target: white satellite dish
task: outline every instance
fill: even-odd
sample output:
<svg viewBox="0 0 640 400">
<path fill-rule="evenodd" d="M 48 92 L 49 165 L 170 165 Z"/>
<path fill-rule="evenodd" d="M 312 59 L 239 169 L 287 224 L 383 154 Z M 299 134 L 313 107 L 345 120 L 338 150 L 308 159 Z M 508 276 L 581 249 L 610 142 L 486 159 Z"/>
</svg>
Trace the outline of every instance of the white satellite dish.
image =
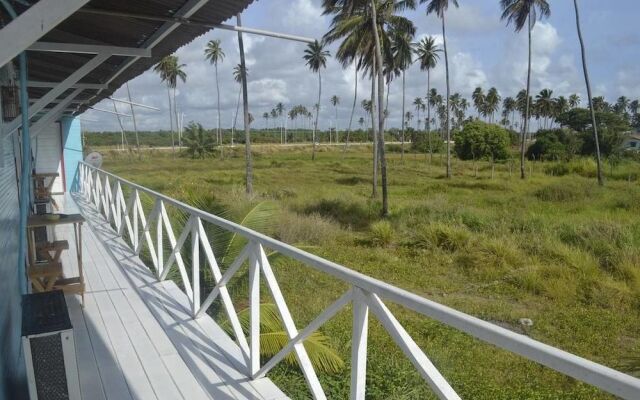
<svg viewBox="0 0 640 400">
<path fill-rule="evenodd" d="M 87 156 L 84 161 L 88 164 L 96 168 L 100 168 L 103 162 L 103 157 L 100 153 L 96 152 L 93 152 L 88 155 Z"/>
</svg>

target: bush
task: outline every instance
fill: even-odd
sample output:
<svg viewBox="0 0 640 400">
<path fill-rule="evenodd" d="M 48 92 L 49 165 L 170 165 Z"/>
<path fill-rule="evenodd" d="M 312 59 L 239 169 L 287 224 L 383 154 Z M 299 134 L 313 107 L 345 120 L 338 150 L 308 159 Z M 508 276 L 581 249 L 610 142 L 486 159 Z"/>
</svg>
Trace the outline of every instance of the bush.
<svg viewBox="0 0 640 400">
<path fill-rule="evenodd" d="M 423 248 L 438 248 L 450 252 L 454 252 L 467 246 L 471 236 L 469 230 L 463 227 L 448 224 L 440 222 L 428 225 L 419 230 L 416 235 L 416 245 Z"/>
<path fill-rule="evenodd" d="M 384 221 L 379 221 L 372 224 L 370 230 L 371 241 L 374 246 L 383 247 L 387 247 L 391 245 L 394 239 L 395 235 L 395 231 L 393 227 L 390 222 L 382 220 Z"/>
<path fill-rule="evenodd" d="M 425 132 L 421 132 L 414 135 L 413 141 L 411 144 L 411 150 L 416 152 L 423 153 L 429 153 L 431 148 L 431 152 L 436 153 L 441 153 L 444 149 L 444 142 L 441 137 L 439 133 L 435 132 L 428 134 Z M 429 143 L 429 136 L 431 140 L 431 143 Z"/>
<path fill-rule="evenodd" d="M 551 130 L 544 130 L 538 131 L 535 137 L 536 139 L 535 143 L 531 145 L 527 151 L 527 157 L 531 160 L 570 160 L 575 154 L 581 150 L 582 144 L 582 140 L 573 132 L 567 129 L 553 129 Z"/>
<path fill-rule="evenodd" d="M 473 121 L 466 124 L 462 131 L 456 133 L 454 136 L 455 143 L 454 150 L 459 158 L 463 160 L 470 160 L 487 159 L 495 161 L 507 159 L 509 155 L 510 137 L 508 131 L 498 125 L 490 124 L 480 121 Z"/>
</svg>

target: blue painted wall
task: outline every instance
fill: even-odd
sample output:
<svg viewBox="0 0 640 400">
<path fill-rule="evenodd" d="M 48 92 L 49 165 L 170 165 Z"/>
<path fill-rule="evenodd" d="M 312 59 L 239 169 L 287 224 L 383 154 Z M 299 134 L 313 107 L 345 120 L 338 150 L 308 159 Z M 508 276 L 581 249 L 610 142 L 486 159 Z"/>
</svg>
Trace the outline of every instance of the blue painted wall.
<svg viewBox="0 0 640 400">
<path fill-rule="evenodd" d="M 0 399 L 22 399 L 26 393 L 24 369 L 20 340 L 21 332 L 21 299 L 24 271 L 18 268 L 19 210 L 18 195 L 18 186 L 16 172 L 15 152 L 20 150 L 16 133 L 5 139 L 1 134 L 0 138 L 3 142 L 0 146 L 0 156 L 2 160 L 0 164 L 0 380 Z"/>
<path fill-rule="evenodd" d="M 81 128 L 80 120 L 77 118 L 72 118 L 66 117 L 61 120 L 61 124 L 63 143 L 64 168 L 66 188 L 64 189 L 68 192 L 76 189 L 78 175 L 77 177 L 78 163 L 84 159 L 83 154 Z"/>
</svg>

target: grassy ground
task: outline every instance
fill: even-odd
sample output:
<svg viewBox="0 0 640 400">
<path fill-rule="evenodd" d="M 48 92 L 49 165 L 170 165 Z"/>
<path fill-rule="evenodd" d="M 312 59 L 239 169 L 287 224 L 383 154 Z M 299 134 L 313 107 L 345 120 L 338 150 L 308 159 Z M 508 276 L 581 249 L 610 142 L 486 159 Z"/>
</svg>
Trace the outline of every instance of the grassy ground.
<svg viewBox="0 0 640 400">
<path fill-rule="evenodd" d="M 258 201 L 271 198 L 280 208 L 278 222 L 269 233 L 288 243 L 309 246 L 313 253 L 421 295 L 611 367 L 632 372 L 632 360 L 640 355 L 640 206 L 639 163 L 624 163 L 611 172 L 605 188 L 595 185 L 593 162 L 583 159 L 564 166 L 537 163 L 528 165 L 534 176 L 522 182 L 508 165 L 496 165 L 493 175 L 489 164 L 454 161 L 454 179 L 445 179 L 438 154 L 430 165 L 424 155 L 407 154 L 402 162 L 398 153 L 389 154 L 391 216 L 383 222 L 378 219 L 380 203 L 371 199 L 371 149 L 350 150 L 344 158 L 338 149 L 324 149 L 313 164 L 308 150 L 263 148 L 255 156 L 255 200 L 244 199 L 243 162 L 238 148 L 233 158 L 198 160 L 172 157 L 158 152 L 138 160 L 113 153 L 106 156 L 105 168 L 138 183 L 186 201 L 194 191 L 209 199 L 213 209 L 225 208 L 230 216 L 239 217 Z M 593 399 L 610 398 L 597 390 L 391 304 L 391 309 L 462 397 L 472 399 Z M 371 399 L 404 399 L 433 398 L 426 385 L 379 324 L 371 318 L 367 392 Z M 343 292 L 346 286 L 296 262 L 278 262 L 275 271 L 299 327 L 310 321 Z M 322 328 L 348 364 L 342 373 L 320 376 L 329 398 L 348 398 L 351 317 L 348 309 Z M 293 398 L 309 398 L 302 375 L 283 365 L 269 375 Z M 520 318 L 532 319 L 532 327 L 521 326 Z"/>
</svg>

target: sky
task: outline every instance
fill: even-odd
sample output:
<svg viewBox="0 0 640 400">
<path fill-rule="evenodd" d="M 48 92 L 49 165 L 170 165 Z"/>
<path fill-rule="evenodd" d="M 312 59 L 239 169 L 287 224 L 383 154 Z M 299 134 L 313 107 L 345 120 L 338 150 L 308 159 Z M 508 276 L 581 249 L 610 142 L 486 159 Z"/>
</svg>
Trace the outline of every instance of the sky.
<svg viewBox="0 0 640 400">
<path fill-rule="evenodd" d="M 485 88 L 496 87 L 503 97 L 514 96 L 525 86 L 527 63 L 526 30 L 518 34 L 500 18 L 499 0 L 460 0 L 460 9 L 450 9 L 447 15 L 447 41 L 449 52 L 452 93 L 457 92 L 468 98 L 477 86 Z M 637 27 L 637 17 L 640 13 L 640 0 L 580 0 L 582 24 L 594 96 L 605 96 L 610 102 L 623 95 L 633 99 L 640 98 L 640 31 Z M 247 58 L 250 112 L 257 118 L 252 127 L 263 128 L 265 124 L 262 115 L 281 101 L 287 108 L 303 103 L 310 111 L 317 100 L 317 76 L 310 71 L 302 58 L 305 47 L 303 43 L 245 34 L 245 52 Z M 186 124 L 195 121 L 210 129 L 217 126 L 217 108 L 214 69 L 204 58 L 203 52 L 208 40 L 221 39 L 226 58 L 219 67 L 222 119 L 222 127 L 230 127 L 236 111 L 239 87 L 232 77 L 232 68 L 239 63 L 237 34 L 229 31 L 213 30 L 176 51 L 181 63 L 186 64 L 187 82 L 178 86 L 177 103 Z M 556 96 L 577 93 L 586 100 L 572 0 L 550 1 L 552 9 L 551 17 L 536 24 L 533 33 L 533 59 L 532 94 L 549 87 Z M 243 15 L 243 26 L 320 39 L 329 28 L 330 17 L 322 17 L 321 0 L 256 0 Z M 353 68 L 344 69 L 332 57 L 323 71 L 322 103 L 319 128 L 336 127 L 335 109 L 329 102 L 331 95 L 339 96 L 337 126 L 340 131 L 347 127 L 354 96 L 355 72 Z M 160 108 L 159 112 L 140 108 L 136 110 L 138 130 L 169 130 L 169 110 L 166 88 L 151 69 L 130 82 L 132 101 Z M 405 14 L 417 27 L 416 41 L 430 34 L 442 43 L 441 24 L 435 17 L 425 15 L 425 5 Z M 415 112 L 410 105 L 415 97 L 425 97 L 427 90 L 426 72 L 421 72 L 417 63 L 406 72 L 406 95 L 407 111 Z M 116 115 L 89 110 L 80 117 L 86 131 L 114 131 L 119 129 Z M 389 126 L 401 126 L 402 79 L 392 81 L 389 100 Z M 365 115 L 359 103 L 370 95 L 370 83 L 360 76 L 355 121 Z M 440 63 L 431 73 L 432 86 L 442 94 L 445 90 L 444 61 Z M 113 110 L 113 102 L 104 99 L 96 108 Z M 123 86 L 112 97 L 126 99 L 126 90 Z M 125 129 L 133 130 L 131 118 L 123 117 Z M 118 104 L 118 112 L 130 114 L 128 105 Z M 328 47 L 331 54 L 335 53 L 337 44 Z M 226 23 L 236 23 L 234 18 Z"/>
</svg>

